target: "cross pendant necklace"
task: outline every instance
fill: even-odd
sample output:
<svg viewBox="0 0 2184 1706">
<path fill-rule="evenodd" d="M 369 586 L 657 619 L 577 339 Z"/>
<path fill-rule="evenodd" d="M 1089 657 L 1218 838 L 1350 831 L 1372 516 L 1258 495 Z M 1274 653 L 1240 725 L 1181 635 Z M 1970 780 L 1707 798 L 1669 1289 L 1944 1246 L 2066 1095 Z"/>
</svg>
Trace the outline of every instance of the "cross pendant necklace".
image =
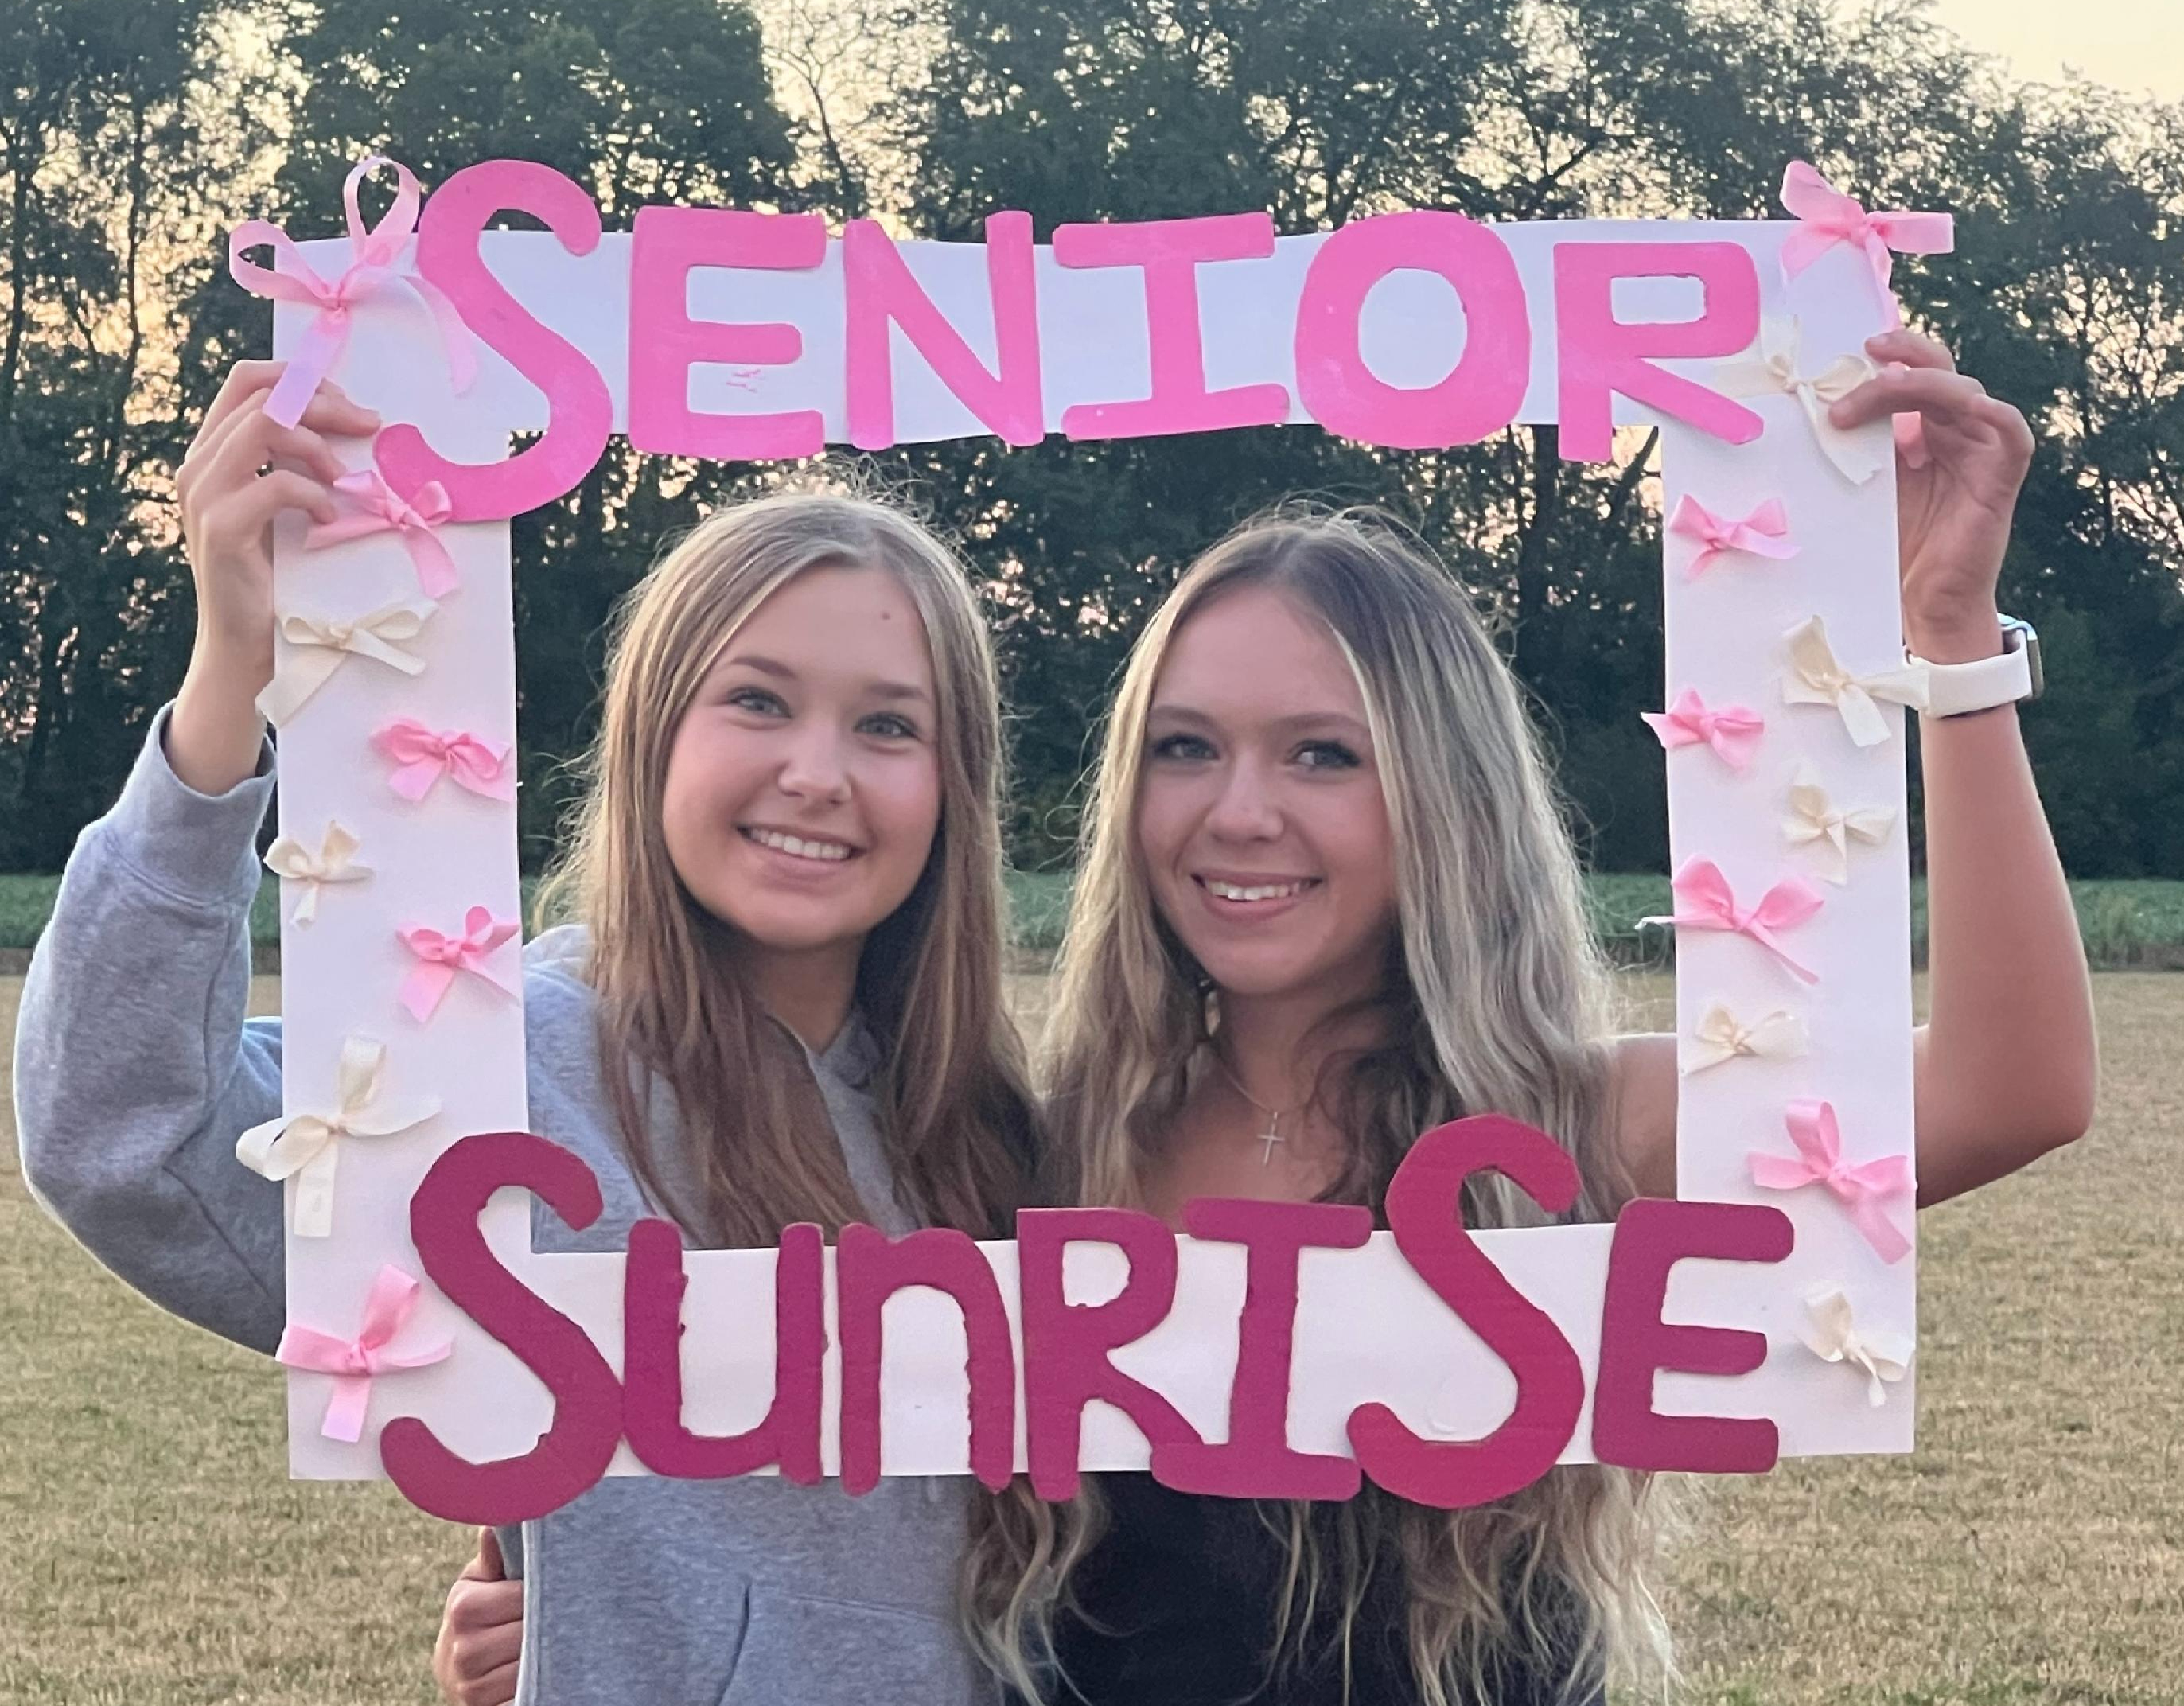
<svg viewBox="0 0 2184 1706">
<path fill-rule="evenodd" d="M 1268 1122 L 1266 1129 L 1256 1138 L 1262 1146 L 1262 1166 L 1269 1166 L 1275 1146 L 1285 1140 L 1279 1130 L 1279 1123 L 1285 1113 L 1259 1101 L 1245 1087 L 1217 1049 L 1212 1051 L 1215 1061 L 1236 1091 L 1254 1110 L 1264 1115 Z M 1300 1108 L 1286 1111 L 1291 1113 L 1300 1112 Z"/>
</svg>

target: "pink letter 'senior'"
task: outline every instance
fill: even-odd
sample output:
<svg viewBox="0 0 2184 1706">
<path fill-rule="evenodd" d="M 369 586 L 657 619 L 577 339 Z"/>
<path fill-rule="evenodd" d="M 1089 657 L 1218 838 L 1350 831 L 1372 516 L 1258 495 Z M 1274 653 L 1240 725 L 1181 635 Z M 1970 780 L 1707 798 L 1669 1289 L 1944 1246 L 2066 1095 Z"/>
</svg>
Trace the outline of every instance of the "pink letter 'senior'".
<svg viewBox="0 0 2184 1706">
<path fill-rule="evenodd" d="M 989 371 L 916 280 L 890 237 L 875 220 L 852 220 L 844 232 L 846 313 L 845 360 L 850 438 L 857 448 L 877 451 L 896 443 L 890 328 L 897 326 L 949 390 L 989 430 L 1013 445 L 1035 444 L 1045 434 L 1032 221 L 1026 213 L 1004 211 L 987 220 L 985 252 L 997 354 L 995 369 Z"/>
<path fill-rule="evenodd" d="M 1612 456 L 1613 394 L 1621 394 L 1731 443 L 1746 443 L 1760 435 L 1764 423 L 1757 413 L 1719 393 L 1654 365 L 1657 359 L 1700 359 L 1734 355 L 1750 347 L 1758 333 L 1760 302 L 1757 270 L 1748 250 L 1729 242 L 1663 243 L 1563 243 L 1553 249 L 1557 347 L 1559 448 L 1564 459 L 1600 460 Z M 1671 322 L 1623 323 L 1614 317 L 1612 288 L 1618 277 L 1696 276 L 1702 286 L 1702 310 L 1696 319 Z"/>
<path fill-rule="evenodd" d="M 1059 265 L 1085 268 L 1134 266 L 1143 270 L 1149 332 L 1150 395 L 1139 401 L 1071 406 L 1062 413 L 1062 431 L 1071 439 L 1113 438 L 1202 432 L 1279 423 L 1287 418 L 1290 399 L 1279 383 L 1251 384 L 1209 393 L 1206 384 L 1196 270 L 1200 263 L 1271 257 L 1275 243 L 1272 217 L 1262 213 L 1134 223 L 1069 225 L 1056 228 L 1053 253 Z"/>
<path fill-rule="evenodd" d="M 825 219 L 819 215 L 776 215 L 711 208 L 654 206 L 640 209 L 634 221 L 631 279 L 628 428 L 632 445 L 643 451 L 716 460 L 759 460 L 816 455 L 825 449 L 823 415 L 816 410 L 732 415 L 698 413 L 688 408 L 688 371 L 694 363 L 755 368 L 793 363 L 802 354 L 802 336 L 794 326 L 777 322 L 740 324 L 692 321 L 688 309 L 688 276 L 697 267 L 798 270 L 817 268 L 826 258 Z"/>
<path fill-rule="evenodd" d="M 373 452 L 384 479 L 405 500 L 436 480 L 446 489 L 454 522 L 503 521 L 551 502 L 579 485 L 604 450 L 612 426 L 612 401 L 605 382 L 583 353 L 540 323 L 512 297 L 482 260 L 478 241 L 488 222 L 503 209 L 526 212 L 544 221 L 571 254 L 588 255 L 603 235 L 598 209 L 586 192 L 562 174 L 534 162 L 504 159 L 481 163 L 456 172 L 427 199 L 416 239 L 417 270 L 444 292 L 471 332 L 504 358 L 547 397 L 549 424 L 538 442 L 515 455 L 486 465 L 457 464 L 438 455 L 414 426 L 395 424 L 379 433 Z"/>
<path fill-rule="evenodd" d="M 1325 430 L 1362 443 L 1408 449 L 1437 448 L 1480 441 L 1514 421 L 1529 384 L 1531 346 L 1529 315 L 1521 279 L 1508 248 L 1491 230 L 1454 213 L 1418 211 L 1368 218 L 1344 226 L 1328 236 L 1308 267 L 1295 333 L 1295 365 L 1300 400 Z M 1360 319 L 1368 294 L 1389 273 L 1405 269 L 1432 272 L 1446 280 L 1462 301 L 1466 330 L 1463 352 L 1452 370 L 1434 386 L 1406 389 L 1385 384 L 1366 365 L 1360 346 Z"/>
</svg>

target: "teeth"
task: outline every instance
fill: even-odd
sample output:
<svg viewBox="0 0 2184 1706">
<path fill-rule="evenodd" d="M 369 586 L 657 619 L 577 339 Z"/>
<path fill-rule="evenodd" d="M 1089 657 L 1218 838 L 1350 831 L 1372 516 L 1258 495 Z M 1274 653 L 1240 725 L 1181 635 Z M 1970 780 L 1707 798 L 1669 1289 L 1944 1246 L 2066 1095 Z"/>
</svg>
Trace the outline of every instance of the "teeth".
<svg viewBox="0 0 2184 1706">
<path fill-rule="evenodd" d="M 801 857 L 827 861 L 842 861 L 850 857 L 853 850 L 844 844 L 810 840 L 766 829 L 754 828 L 744 831 L 749 837 L 760 845 Z"/>
<path fill-rule="evenodd" d="M 1242 887 L 1209 878 L 1206 885 L 1217 898 L 1232 901 L 1253 901 L 1288 897 L 1302 892 L 1308 884 L 1303 880 L 1282 884 Z"/>
</svg>

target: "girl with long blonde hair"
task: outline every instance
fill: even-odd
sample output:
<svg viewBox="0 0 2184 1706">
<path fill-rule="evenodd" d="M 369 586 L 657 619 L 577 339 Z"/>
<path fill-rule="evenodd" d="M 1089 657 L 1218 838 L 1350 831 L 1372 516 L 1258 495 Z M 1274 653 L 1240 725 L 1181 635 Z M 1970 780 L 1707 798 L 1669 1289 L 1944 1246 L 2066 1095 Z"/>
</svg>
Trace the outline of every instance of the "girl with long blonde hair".
<svg viewBox="0 0 2184 1706">
<path fill-rule="evenodd" d="M 1674 1195 L 1675 1039 L 1617 1034 L 1609 978 L 1586 921 L 1576 862 L 1518 688 L 1468 597 L 1422 542 L 1373 516 L 1290 510 L 1246 525 L 1193 564 L 1142 633 L 1123 675 L 1095 780 L 1046 1047 L 1050 1199 L 1139 1207 L 1173 1222 L 1198 1196 L 1383 1202 L 1390 1177 L 1418 1134 L 1471 1112 L 1513 1114 L 1565 1144 L 1584 1182 L 1571 1218 L 1608 1218 L 1632 1194 Z M 1023 1696 L 1108 1706 L 1423 1702 L 1495 1706 L 1602 1700 L 1611 1676 L 1672 1675 L 1670 1643 L 1646 1585 L 1658 1503 L 1644 1476 L 1597 1465 L 1563 1467 L 1496 1504 L 1448 1514 L 1368 1489 L 1348 1504 L 1251 1504 L 1173 1494 L 1142 1475 L 1112 1476 L 1072 1508 L 1017 1497 L 987 1508 L 967 1569 L 980 1647 Z M 2010 708 L 1924 724 L 1932 1023 L 1916 1032 L 1918 1179 L 1928 1202 L 2000 1176 L 2086 1129 L 2096 1062 L 2083 950 Z M 2003 645 L 1993 594 L 2031 438 L 2020 415 L 1956 373 L 1940 345 L 1901 332 L 1868 346 L 1889 368 L 1835 408 L 1838 425 L 1919 413 L 1928 460 L 1900 468 L 1904 632 L 1917 654 L 1944 664 L 1993 655 Z M 1538 1224 L 1538 1209 L 1498 1178 L 1474 1178 L 1463 1209 L 1472 1227 Z"/>
<path fill-rule="evenodd" d="M 1190 567 L 1138 639 L 1106 724 L 1047 1035 L 1045 1201 L 1135 1206 L 1175 1221 L 1197 1196 L 1383 1202 L 1392 1174 L 1418 1134 L 1470 1112 L 1511 1113 L 1564 1142 L 1583 1180 L 1570 1218 L 1607 1218 L 1633 1194 L 1674 1194 L 1675 1039 L 1617 1032 L 1613 987 L 1585 915 L 1575 859 L 1520 692 L 1471 601 L 1424 543 L 1377 516 L 1292 509 L 1244 526 Z M 1020 1486 L 977 1507 L 963 1571 L 970 1635 L 985 1663 L 1024 1700 L 1104 1706 L 1596 1706 L 1615 1676 L 1671 1677 L 1671 1644 L 1649 1588 L 1660 1497 L 1644 1477 L 1602 1466 L 1566 1466 L 1496 1504 L 1447 1514 L 1368 1489 L 1347 1504 L 1245 1503 L 1173 1494 L 1141 1475 L 1098 1477 L 1072 1505 L 1045 1505 Z M 1914 1034 L 1921 1201 L 1940 1201 L 2008 1173 L 2086 1128 L 2096 1062 L 2082 948 L 2011 709 L 1925 724 L 1931 1022 Z M 1899 468 L 1904 632 L 1919 654 L 1943 664 L 1991 656 L 2002 645 L 1994 591 L 2031 438 L 2020 415 L 1956 373 L 1938 344 L 1902 332 L 1868 346 L 1889 370 L 1834 408 L 1840 426 L 1916 411 L 1928 460 Z M 1474 1178 L 1464 1206 L 1471 1226 L 1536 1224 L 1537 1208 L 1496 1178 Z M 448 1687 L 471 1706 L 505 1698 Z"/>
<path fill-rule="evenodd" d="M 816 491 L 772 496 L 713 514 L 670 549 L 623 606 L 612 640 L 602 727 L 558 901 L 571 921 L 528 945 L 524 989 L 531 1123 L 591 1166 L 607 1206 L 581 1235 L 541 1213 L 533 1235 L 542 1248 L 618 1250 L 636 1218 L 665 1213 L 697 1245 L 772 1245 L 788 1224 L 943 1224 L 1002 1236 L 1026 1195 L 1035 1145 L 1018 1044 L 1002 1006 L 999 720 L 989 645 L 963 569 L 927 530 L 887 505 Z M 180 697 L 159 714 L 119 805 L 82 837 L 27 980 L 14 1084 L 26 1177 L 37 1195 L 103 1263 L 164 1307 L 270 1355 L 284 1328 L 282 1189 L 237 1163 L 237 1136 L 281 1112 L 280 1021 L 245 1017 L 258 833 L 275 767 L 254 702 L 273 672 L 274 607 L 268 530 L 285 510 L 332 517 L 332 435 L 370 433 L 376 418 L 324 385 L 297 428 L 276 426 L 261 407 L 278 364 L 239 366 L 209 413 L 181 474 L 184 526 L 198 594 L 198 635 Z M 521 1573 L 522 1618 L 468 1654 L 483 1692 L 532 1702 L 861 1706 L 870 1698 L 963 1702 L 993 1692 L 966 1642 L 956 1599 L 967 1486 L 897 1481 L 853 1500 L 836 1484 L 611 1479 L 495 1545 Z"/>
</svg>

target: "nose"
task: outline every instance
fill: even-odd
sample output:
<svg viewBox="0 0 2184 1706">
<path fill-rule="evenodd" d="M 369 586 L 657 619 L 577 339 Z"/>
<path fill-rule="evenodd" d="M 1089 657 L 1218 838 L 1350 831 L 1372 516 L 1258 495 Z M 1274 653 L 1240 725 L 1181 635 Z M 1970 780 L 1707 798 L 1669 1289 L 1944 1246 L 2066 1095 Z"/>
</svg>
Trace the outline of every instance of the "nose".
<svg viewBox="0 0 2184 1706">
<path fill-rule="evenodd" d="M 793 739 L 777 778 L 777 785 L 786 796 L 817 802 L 838 803 L 849 798 L 850 779 L 837 732 L 815 720 Z"/>
<path fill-rule="evenodd" d="M 1258 765 L 1246 758 L 1231 766 L 1207 814 L 1206 826 L 1209 833 L 1219 839 L 1240 842 L 1276 839 L 1282 832 L 1282 817 L 1279 806 Z"/>
</svg>

